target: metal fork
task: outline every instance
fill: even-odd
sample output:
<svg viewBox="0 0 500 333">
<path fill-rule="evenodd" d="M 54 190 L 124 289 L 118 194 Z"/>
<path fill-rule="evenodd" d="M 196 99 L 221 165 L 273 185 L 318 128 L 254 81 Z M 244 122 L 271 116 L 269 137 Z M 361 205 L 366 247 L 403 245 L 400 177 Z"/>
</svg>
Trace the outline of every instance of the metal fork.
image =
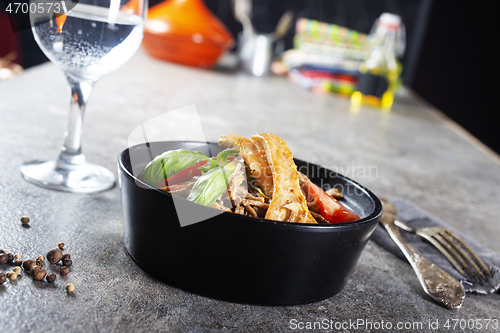
<svg viewBox="0 0 500 333">
<path fill-rule="evenodd" d="M 383 212 L 379 222 L 384 226 L 391 238 L 403 253 L 414 270 L 423 289 L 431 298 L 439 304 L 448 308 L 460 308 L 463 303 L 465 296 L 465 291 L 463 286 L 455 278 L 427 259 L 420 253 L 405 241 L 401 235 L 398 227 L 394 224 L 396 211 L 394 206 L 382 198 L 383 208 Z"/>
<path fill-rule="evenodd" d="M 452 231 L 444 227 L 439 226 L 423 228 L 419 228 L 400 220 L 395 219 L 395 224 L 399 227 L 406 231 L 414 233 L 418 236 L 425 239 L 433 245 L 446 257 L 459 273 L 465 277 L 469 276 L 479 282 L 479 277 L 485 280 L 492 277 L 492 273 L 487 266 L 479 257 L 471 247 L 456 234 Z M 395 212 L 397 210 L 392 203 L 389 203 L 393 208 Z"/>
</svg>

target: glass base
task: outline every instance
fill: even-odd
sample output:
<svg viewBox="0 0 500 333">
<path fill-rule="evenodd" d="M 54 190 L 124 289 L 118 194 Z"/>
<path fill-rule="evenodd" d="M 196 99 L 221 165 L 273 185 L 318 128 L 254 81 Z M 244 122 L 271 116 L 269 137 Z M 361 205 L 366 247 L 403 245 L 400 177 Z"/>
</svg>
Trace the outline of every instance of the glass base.
<svg viewBox="0 0 500 333">
<path fill-rule="evenodd" d="M 93 193 L 103 191 L 112 188 L 115 183 L 115 177 L 112 172 L 103 167 L 86 162 L 75 164 L 70 164 L 60 159 L 53 161 L 32 161 L 24 163 L 20 169 L 23 177 L 28 181 L 39 186 L 55 190 L 77 193 Z"/>
</svg>

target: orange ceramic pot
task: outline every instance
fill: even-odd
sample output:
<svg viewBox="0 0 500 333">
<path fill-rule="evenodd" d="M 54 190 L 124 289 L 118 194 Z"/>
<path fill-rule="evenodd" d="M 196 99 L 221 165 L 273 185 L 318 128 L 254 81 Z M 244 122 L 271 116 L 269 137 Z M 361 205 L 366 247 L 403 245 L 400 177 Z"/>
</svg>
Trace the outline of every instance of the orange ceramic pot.
<svg viewBox="0 0 500 333">
<path fill-rule="evenodd" d="M 150 55 L 164 60 L 197 67 L 212 67 L 222 55 L 234 45 L 234 40 L 223 24 L 211 13 L 201 0 L 168 0 L 149 9 L 143 41 L 143 46 Z"/>
</svg>

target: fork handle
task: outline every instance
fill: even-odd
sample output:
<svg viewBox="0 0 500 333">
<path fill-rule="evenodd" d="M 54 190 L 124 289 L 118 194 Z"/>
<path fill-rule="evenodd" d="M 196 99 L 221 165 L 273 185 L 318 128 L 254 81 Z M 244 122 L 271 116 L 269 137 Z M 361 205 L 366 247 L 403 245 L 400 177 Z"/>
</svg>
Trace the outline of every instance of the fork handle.
<svg viewBox="0 0 500 333">
<path fill-rule="evenodd" d="M 407 243 L 401 235 L 394 222 L 395 216 L 391 214 L 384 214 L 380 221 L 391 237 L 401 250 L 411 265 L 415 272 L 421 285 L 426 293 L 435 301 L 439 304 L 449 308 L 459 308 L 462 304 L 465 297 L 465 292 L 463 287 L 456 279 L 427 259 L 420 253 Z"/>
<path fill-rule="evenodd" d="M 394 223 L 399 227 L 408 232 L 415 233 L 417 232 L 416 228 L 411 225 L 408 223 L 401 220 L 399 220 L 395 219 Z"/>
</svg>

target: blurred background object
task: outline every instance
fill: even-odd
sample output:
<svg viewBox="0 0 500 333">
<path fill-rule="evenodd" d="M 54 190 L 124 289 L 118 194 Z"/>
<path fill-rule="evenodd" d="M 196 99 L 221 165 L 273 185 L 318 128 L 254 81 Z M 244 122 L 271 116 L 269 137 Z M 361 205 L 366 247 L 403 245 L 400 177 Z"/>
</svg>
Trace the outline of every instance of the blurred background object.
<svg viewBox="0 0 500 333">
<path fill-rule="evenodd" d="M 242 24 L 243 32 L 245 38 L 249 38 L 252 34 L 256 33 L 251 21 L 252 11 L 252 0 L 230 0 L 232 5 L 234 17 Z"/>
<path fill-rule="evenodd" d="M 403 85 L 411 89 L 458 123 L 490 147 L 500 153 L 500 141 L 497 137 L 497 122 L 494 113 L 495 107 L 496 86 L 491 81 L 496 75 L 494 44 L 498 29 L 492 5 L 468 2 L 459 4 L 451 0 L 436 1 L 432 0 L 291 0 L 284 1 L 252 0 L 252 23 L 256 30 L 262 33 L 272 33 L 275 29 L 278 21 L 285 11 L 291 10 L 295 13 L 293 27 L 297 18 L 306 18 L 344 27 L 368 35 L 375 20 L 384 12 L 394 13 L 400 16 L 406 27 L 406 52 L 401 61 L 403 65 L 402 80 Z M 34 41 L 31 31 L 23 31 L 15 35 L 19 49 L 19 62 L 25 69 L 47 60 Z M 204 0 L 205 5 L 225 26 L 235 38 L 243 30 L 242 24 L 235 19 L 232 9 L 231 0 Z M 11 31 L 3 23 L 0 27 L 0 56 L 5 56 L 11 51 L 5 47 L 5 35 Z M 295 29 L 290 29 L 284 37 L 285 50 L 292 49 Z M 163 0 L 150 0 L 150 7 L 158 4 Z M 0 13 L 4 3 L 0 1 Z"/>
<path fill-rule="evenodd" d="M 395 96 L 401 84 L 400 78 L 402 70 L 402 66 L 398 58 L 404 56 L 405 42 L 405 29 L 400 16 L 389 13 L 384 13 L 375 22 L 369 35 L 368 39 L 368 43 L 371 49 L 369 57 L 359 65 L 360 76 L 356 90 L 351 97 L 351 105 L 354 109 L 358 108 L 362 105 L 367 105 L 376 107 L 386 112 L 391 109 Z"/>
<path fill-rule="evenodd" d="M 276 52 L 276 41 L 272 34 L 263 34 L 253 33 L 249 35 L 243 33 L 239 35 L 239 45 L 238 56 L 240 63 L 242 69 L 255 76 L 262 76 L 269 73 L 271 66 L 271 61 Z"/>
<path fill-rule="evenodd" d="M 251 22 L 250 17 L 246 12 L 241 13 L 242 9 L 238 9 L 238 3 L 242 2 L 246 5 L 240 6 L 247 11 L 251 7 L 245 3 L 251 0 L 233 0 L 235 18 L 239 20 L 243 26 L 243 32 L 239 34 L 238 43 L 238 56 L 240 63 L 242 69 L 255 76 L 263 76 L 270 72 L 272 59 L 284 51 L 284 43 L 282 39 L 291 27 L 294 15 L 293 11 L 289 10 L 284 13 L 279 20 L 274 31 L 270 33 L 259 33 L 255 31 Z"/>
<path fill-rule="evenodd" d="M 294 48 L 283 53 L 278 61 L 281 64 L 272 66 L 277 74 L 287 74 L 290 79 L 302 87 L 317 92 L 334 92 L 349 95 L 355 90 L 358 82 L 360 64 L 367 59 L 370 53 L 370 49 L 367 43 L 367 35 L 341 26 L 304 18 L 298 18 L 296 25 L 294 40 Z"/>
<path fill-rule="evenodd" d="M 13 62 L 17 57 L 17 53 L 13 51 L 12 51 L 4 57 L 0 57 L 0 81 L 3 81 L 11 78 L 18 74 L 20 74 L 23 70 L 23 68 L 18 64 Z"/>
<path fill-rule="evenodd" d="M 217 17 L 210 12 L 201 0 L 167 0 L 151 8 L 150 8 L 144 34 L 143 47 L 151 56 L 165 60 L 191 66 L 202 67 L 213 67 L 220 57 L 235 45 L 231 35 Z"/>
</svg>

